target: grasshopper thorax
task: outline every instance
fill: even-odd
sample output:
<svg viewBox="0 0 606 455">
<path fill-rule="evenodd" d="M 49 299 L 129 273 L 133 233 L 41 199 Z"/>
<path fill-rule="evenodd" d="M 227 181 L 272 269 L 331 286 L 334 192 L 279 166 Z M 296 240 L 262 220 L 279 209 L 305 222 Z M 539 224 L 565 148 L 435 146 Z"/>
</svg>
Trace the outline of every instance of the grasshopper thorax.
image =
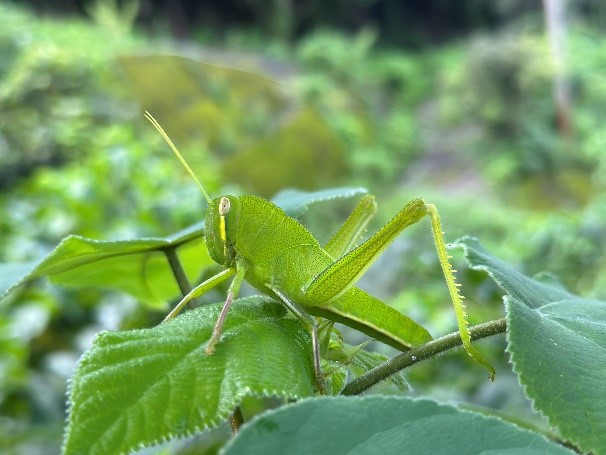
<svg viewBox="0 0 606 455">
<path fill-rule="evenodd" d="M 232 265 L 235 258 L 236 233 L 240 215 L 241 204 L 238 198 L 234 196 L 225 196 L 213 199 L 208 208 L 205 221 L 205 238 L 208 250 L 212 258 L 218 263 L 228 267 Z"/>
</svg>

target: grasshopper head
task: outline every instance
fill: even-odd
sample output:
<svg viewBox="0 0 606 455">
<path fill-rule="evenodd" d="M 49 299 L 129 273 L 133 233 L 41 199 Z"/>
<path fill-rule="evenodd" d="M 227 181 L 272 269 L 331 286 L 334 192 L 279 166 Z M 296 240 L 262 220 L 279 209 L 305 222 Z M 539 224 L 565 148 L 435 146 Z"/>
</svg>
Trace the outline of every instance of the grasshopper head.
<svg viewBox="0 0 606 455">
<path fill-rule="evenodd" d="M 205 237 L 208 250 L 213 260 L 222 265 L 229 266 L 234 262 L 236 252 L 235 249 L 237 227 L 239 219 L 241 206 L 238 198 L 234 196 L 225 196 L 213 199 L 208 208 L 205 223 Z"/>
</svg>

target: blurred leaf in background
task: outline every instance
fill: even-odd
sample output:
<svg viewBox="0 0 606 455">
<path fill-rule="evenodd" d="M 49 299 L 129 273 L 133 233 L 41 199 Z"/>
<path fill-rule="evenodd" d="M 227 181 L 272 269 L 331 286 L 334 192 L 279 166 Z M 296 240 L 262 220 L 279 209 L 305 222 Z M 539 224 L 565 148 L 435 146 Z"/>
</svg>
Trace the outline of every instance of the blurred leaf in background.
<svg viewBox="0 0 606 455">
<path fill-rule="evenodd" d="M 182 57 L 157 55 L 144 57 L 121 57 L 120 61 L 131 82 L 132 91 L 144 109 L 157 113 L 160 122 L 175 142 L 187 148 L 204 147 L 212 152 L 221 164 L 221 177 L 237 184 L 246 191 L 268 197 L 287 186 L 305 189 L 316 189 L 339 182 L 345 173 L 344 149 L 338 139 L 319 116 L 302 106 L 293 89 L 288 95 L 288 84 L 281 84 L 252 73 L 205 64 Z M 185 155 L 195 169 L 204 165 L 194 150 Z"/>
<path fill-rule="evenodd" d="M 475 38 L 452 72 L 444 77 L 445 96 L 442 104 L 444 119 L 451 124 L 475 123 L 481 133 L 468 152 L 481 167 L 486 176 L 501 184 L 498 188 L 506 198 L 517 204 L 540 210 L 588 203 L 596 189 L 591 179 L 597 163 L 595 157 L 584 153 L 578 144 L 583 142 L 583 135 L 577 128 L 578 116 L 573 117 L 575 135 L 567 142 L 561 140 L 557 127 L 551 87 L 555 72 L 547 42 L 541 30 L 519 30 L 515 28 L 501 32 L 498 36 L 483 36 Z M 573 60 L 569 70 L 572 81 L 585 72 L 584 64 L 580 66 Z M 575 96 L 575 109 L 587 105 L 588 100 L 581 96 Z M 603 60 L 602 56 L 596 54 L 591 57 Z"/>
</svg>

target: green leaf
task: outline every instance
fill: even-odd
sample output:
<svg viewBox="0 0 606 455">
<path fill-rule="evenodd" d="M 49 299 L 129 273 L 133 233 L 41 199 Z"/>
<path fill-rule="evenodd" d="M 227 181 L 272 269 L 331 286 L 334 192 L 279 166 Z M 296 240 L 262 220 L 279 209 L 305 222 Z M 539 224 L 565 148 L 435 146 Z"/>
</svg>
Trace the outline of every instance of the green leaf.
<svg viewBox="0 0 606 455">
<path fill-rule="evenodd" d="M 360 187 L 355 188 L 343 187 L 311 192 L 288 189 L 277 194 L 271 201 L 284 210 L 290 216 L 294 218 L 298 218 L 304 214 L 308 209 L 310 205 L 317 203 L 340 199 L 346 199 L 368 193 L 367 189 Z"/>
<path fill-rule="evenodd" d="M 557 428 L 564 438 L 571 440 L 583 450 L 606 454 L 606 368 L 606 303 L 579 298 L 561 289 L 529 278 L 516 271 L 506 264 L 490 256 L 475 239 L 465 238 L 457 242 L 465 249 L 466 257 L 473 268 L 486 270 L 509 295 L 505 300 L 508 325 L 508 348 L 513 366 L 526 393 L 538 410 L 546 416 L 550 424 Z"/>
<path fill-rule="evenodd" d="M 516 271 L 507 264 L 491 256 L 480 244 L 475 238 L 467 237 L 463 237 L 455 242 L 454 246 L 458 246 L 464 249 L 466 258 L 470 264 L 474 269 L 486 271 L 495 281 L 504 290 L 513 297 L 525 302 L 530 308 L 538 308 L 550 302 L 574 298 L 574 296 L 563 289 L 559 286 L 553 286 L 549 284 L 531 279 Z"/>
<path fill-rule="evenodd" d="M 546 416 L 551 424 L 558 428 L 564 437 L 571 440 L 584 450 L 599 453 L 606 453 L 606 338 L 606 303 L 581 299 L 567 300 L 546 305 L 536 310 L 528 307 L 525 303 L 513 298 L 506 298 L 506 307 L 508 323 L 508 348 L 513 366 L 527 395 L 533 400 L 534 406 Z"/>
<path fill-rule="evenodd" d="M 31 272 L 36 266 L 38 262 L 32 261 L 33 262 L 21 263 L 0 263 L 0 301 L 11 290 L 23 281 L 25 276 Z"/>
<path fill-rule="evenodd" d="M 200 239 L 194 241 L 196 235 L 189 232 L 175 238 L 153 238 L 117 241 L 99 241 L 77 236 L 68 236 L 47 256 L 21 278 L 2 290 L 2 297 L 7 294 L 15 287 L 26 281 L 41 277 L 49 277 L 53 283 L 69 286 L 78 286 L 105 287 L 120 290 L 131 294 L 147 303 L 152 307 L 165 308 L 167 300 L 177 295 L 179 291 L 163 250 L 170 247 L 175 247 L 187 243 L 180 251 L 180 255 L 184 269 L 190 278 L 196 277 L 202 268 L 212 263 Z"/>
<path fill-rule="evenodd" d="M 69 392 L 69 417 L 64 442 L 64 454 L 102 454 L 127 452 L 142 446 L 148 446 L 170 438 L 188 436 L 215 425 L 226 419 L 243 397 L 249 395 L 284 397 L 290 399 L 312 395 L 313 374 L 310 335 L 298 321 L 289 317 L 284 307 L 266 297 L 255 296 L 235 301 L 226 320 L 222 338 L 213 356 L 204 354 L 204 347 L 209 338 L 222 304 L 210 305 L 191 311 L 151 329 L 101 333 L 94 342 L 93 347 L 84 354 L 72 379 Z"/>
<path fill-rule="evenodd" d="M 323 117 L 314 109 L 309 107 L 302 109 L 285 122 L 280 122 L 280 126 L 249 146 L 242 152 L 228 158 L 221 167 L 221 173 L 229 181 L 237 181 L 240 186 L 262 196 L 271 195 L 280 189 L 289 186 L 304 189 L 318 188 L 340 181 L 346 172 L 345 149 L 343 142 Z"/>
<path fill-rule="evenodd" d="M 310 454 L 364 454 L 373 453 L 386 455 L 409 453 L 414 454 L 491 453 L 540 454 L 571 454 L 572 452 L 548 440 L 541 435 L 515 426 L 499 419 L 445 405 L 426 399 L 413 399 L 402 397 L 369 396 L 360 398 L 326 397 L 303 400 L 295 404 L 262 414 L 246 425 L 228 445 L 223 455 L 285 453 L 285 447 L 289 455 Z"/>
</svg>

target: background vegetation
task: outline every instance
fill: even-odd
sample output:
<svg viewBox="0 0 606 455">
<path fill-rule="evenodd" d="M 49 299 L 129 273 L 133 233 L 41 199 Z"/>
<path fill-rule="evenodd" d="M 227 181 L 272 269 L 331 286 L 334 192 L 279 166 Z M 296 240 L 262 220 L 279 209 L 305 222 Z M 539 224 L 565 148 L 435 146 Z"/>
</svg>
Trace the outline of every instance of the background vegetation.
<svg viewBox="0 0 606 455">
<path fill-rule="evenodd" d="M 559 129 L 552 89 L 555 75 L 540 2 L 467 2 L 453 10 L 448 1 L 394 10 L 400 2 L 332 2 L 331 6 L 265 10 L 260 2 L 247 2 L 231 20 L 220 6 L 164 11 L 153 2 L 101 1 L 66 10 L 31 10 L 0 2 L 0 263 L 28 263 L 46 255 L 68 233 L 108 240 L 169 235 L 201 220 L 201 196 L 141 114 L 149 109 L 168 130 L 211 193 L 253 193 L 269 197 L 285 187 L 317 189 L 342 185 L 365 186 L 378 197 L 379 213 L 372 230 L 384 223 L 409 199 L 419 195 L 439 206 L 449 241 L 465 234 L 476 235 L 489 250 L 530 275 L 546 270 L 576 294 L 606 299 L 606 227 L 605 174 L 606 38 L 602 32 L 606 14 L 601 2 L 579 1 L 568 10 L 566 68 L 572 99 L 569 132 Z M 60 288 L 39 280 L 22 287 L 0 301 L 0 451 L 11 453 L 48 453 L 59 449 L 65 416 L 65 388 L 77 360 L 97 332 L 155 325 L 169 308 L 113 290 Z M 401 237 L 364 279 L 361 286 L 421 321 L 436 335 L 456 329 L 427 226 L 417 226 Z M 502 338 L 480 344 L 489 359 L 500 359 L 496 386 L 477 379 L 485 373 L 460 353 L 415 367 L 409 376 L 413 394 L 460 400 L 511 412 L 540 427 L 546 424 L 530 410 L 508 366 Z M 472 321 L 479 322 L 501 316 L 500 291 L 482 274 L 468 269 L 457 259 Z M 326 239 L 353 206 L 343 203 L 311 210 L 304 219 L 320 239 Z M 181 454 L 219 446 L 229 430 L 222 428 L 204 437 L 171 443 L 168 449 Z M 2 265 L 0 283 L 8 285 L 15 279 Z M 253 414 L 258 406 L 252 399 L 246 411 Z M 360 334 L 345 333 L 352 342 Z"/>
</svg>

